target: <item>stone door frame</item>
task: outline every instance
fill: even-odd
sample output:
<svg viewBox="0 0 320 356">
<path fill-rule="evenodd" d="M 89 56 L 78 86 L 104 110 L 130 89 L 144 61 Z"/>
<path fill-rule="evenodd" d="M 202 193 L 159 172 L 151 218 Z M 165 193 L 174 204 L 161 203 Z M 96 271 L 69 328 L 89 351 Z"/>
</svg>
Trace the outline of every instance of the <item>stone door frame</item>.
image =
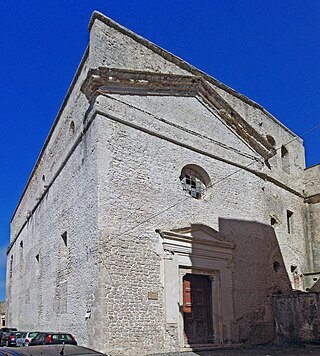
<svg viewBox="0 0 320 356">
<path fill-rule="evenodd" d="M 229 343 L 234 339 L 232 332 L 232 328 L 234 321 L 232 276 L 234 243 L 224 237 L 217 231 L 205 225 L 194 224 L 189 227 L 170 231 L 156 230 L 162 238 L 163 256 L 162 265 L 164 289 L 166 330 L 171 330 L 166 342 L 179 343 L 180 350 L 195 348 L 200 345 L 190 345 L 185 342 L 183 316 L 182 312 L 183 302 L 183 276 L 188 273 L 200 274 L 208 276 L 211 280 L 212 292 L 212 315 L 215 337 L 214 345 L 219 345 Z"/>
</svg>

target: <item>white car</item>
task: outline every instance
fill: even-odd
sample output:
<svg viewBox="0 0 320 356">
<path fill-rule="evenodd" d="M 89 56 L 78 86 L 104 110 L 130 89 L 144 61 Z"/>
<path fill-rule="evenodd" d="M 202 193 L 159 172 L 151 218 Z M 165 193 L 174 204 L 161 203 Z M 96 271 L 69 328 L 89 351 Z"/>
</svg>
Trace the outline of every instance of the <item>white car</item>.
<svg viewBox="0 0 320 356">
<path fill-rule="evenodd" d="M 30 341 L 32 340 L 32 338 L 36 336 L 39 332 L 35 332 L 33 331 L 31 332 L 21 332 L 21 336 L 20 334 L 18 338 L 16 338 L 16 345 L 20 347 L 24 346 L 28 346 Z"/>
</svg>

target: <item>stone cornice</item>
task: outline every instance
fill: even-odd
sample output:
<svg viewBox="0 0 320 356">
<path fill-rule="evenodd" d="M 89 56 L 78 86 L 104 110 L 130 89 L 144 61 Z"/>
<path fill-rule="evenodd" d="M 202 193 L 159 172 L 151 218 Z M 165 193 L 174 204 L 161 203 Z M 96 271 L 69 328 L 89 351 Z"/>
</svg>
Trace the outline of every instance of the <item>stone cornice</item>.
<svg viewBox="0 0 320 356">
<path fill-rule="evenodd" d="M 312 204 L 316 204 L 320 202 L 320 193 L 316 194 L 311 196 L 305 197 L 304 201 L 306 202 L 304 203 Z"/>
<path fill-rule="evenodd" d="M 95 21 L 98 20 L 132 39 L 161 56 L 168 61 L 189 72 L 193 75 L 200 76 L 210 83 L 239 99 L 251 106 L 260 110 L 270 119 L 276 123 L 301 142 L 303 141 L 292 131 L 262 106 L 256 102 L 226 85 L 208 74 L 200 70 L 184 60 L 176 56 L 164 49 L 125 27 L 98 11 L 94 11 L 89 22 L 88 28 L 90 32 Z"/>
<path fill-rule="evenodd" d="M 100 68 L 89 70 L 87 77 L 81 88 L 82 91 L 91 102 L 97 95 L 113 93 L 133 95 L 157 95 L 180 96 L 194 96 L 198 95 L 225 121 L 228 126 L 247 142 L 249 143 L 251 147 L 265 159 L 272 157 L 276 152 L 266 139 L 263 137 L 252 127 L 200 76 L 189 76 L 170 74 L 164 74 L 151 72 L 137 71 L 113 68 L 100 67 Z"/>
</svg>

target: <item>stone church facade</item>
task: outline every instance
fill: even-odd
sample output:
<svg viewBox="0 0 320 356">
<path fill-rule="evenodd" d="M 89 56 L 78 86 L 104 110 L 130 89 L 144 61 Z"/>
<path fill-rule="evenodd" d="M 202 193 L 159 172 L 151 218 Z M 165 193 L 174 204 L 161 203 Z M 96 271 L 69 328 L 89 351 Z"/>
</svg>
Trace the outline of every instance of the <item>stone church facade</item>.
<svg viewBox="0 0 320 356">
<path fill-rule="evenodd" d="M 245 343 L 255 344 L 272 341 L 274 334 L 273 295 L 312 290 L 319 276 L 319 166 L 305 169 L 303 141 L 259 105 L 185 62 L 100 14 L 94 13 L 89 25 L 90 42 L 13 216 L 7 258 L 7 323 L 20 329 L 61 330 L 72 332 L 80 343 L 114 355 L 148 354 Z"/>
</svg>

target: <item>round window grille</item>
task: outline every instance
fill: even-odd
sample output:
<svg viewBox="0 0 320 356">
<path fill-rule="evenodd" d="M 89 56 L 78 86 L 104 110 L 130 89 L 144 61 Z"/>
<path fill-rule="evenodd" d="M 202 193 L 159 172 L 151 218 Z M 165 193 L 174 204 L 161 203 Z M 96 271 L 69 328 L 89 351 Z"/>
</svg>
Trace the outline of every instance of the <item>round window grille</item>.
<svg viewBox="0 0 320 356">
<path fill-rule="evenodd" d="M 203 199 L 207 191 L 207 186 L 209 179 L 208 177 L 204 177 L 208 175 L 203 171 L 203 174 L 199 173 L 199 170 L 197 169 L 193 166 L 187 166 L 185 167 L 184 167 L 181 173 L 180 180 L 184 191 L 185 191 L 192 197 L 196 199 Z"/>
</svg>

